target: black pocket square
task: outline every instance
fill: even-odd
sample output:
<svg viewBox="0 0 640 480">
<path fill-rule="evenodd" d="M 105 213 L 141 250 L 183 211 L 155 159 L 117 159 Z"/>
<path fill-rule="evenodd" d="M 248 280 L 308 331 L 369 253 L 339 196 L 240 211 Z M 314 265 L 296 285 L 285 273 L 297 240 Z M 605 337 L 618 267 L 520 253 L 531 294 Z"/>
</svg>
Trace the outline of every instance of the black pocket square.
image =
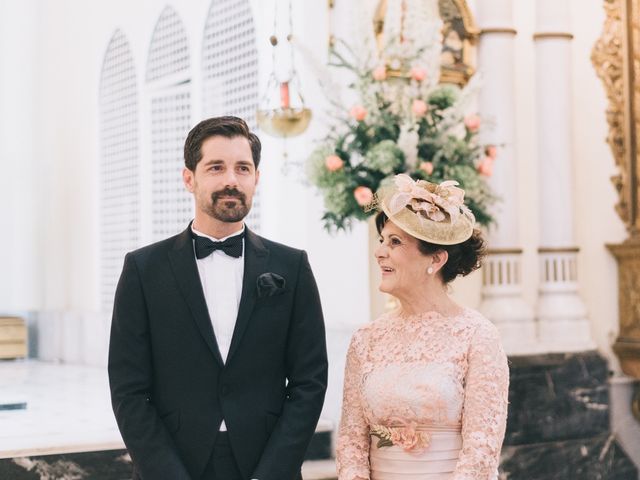
<svg viewBox="0 0 640 480">
<path fill-rule="evenodd" d="M 257 289 L 258 297 L 261 298 L 269 297 L 283 293 L 285 289 L 286 283 L 285 279 L 276 273 L 268 272 L 260 275 L 257 279 Z"/>
</svg>

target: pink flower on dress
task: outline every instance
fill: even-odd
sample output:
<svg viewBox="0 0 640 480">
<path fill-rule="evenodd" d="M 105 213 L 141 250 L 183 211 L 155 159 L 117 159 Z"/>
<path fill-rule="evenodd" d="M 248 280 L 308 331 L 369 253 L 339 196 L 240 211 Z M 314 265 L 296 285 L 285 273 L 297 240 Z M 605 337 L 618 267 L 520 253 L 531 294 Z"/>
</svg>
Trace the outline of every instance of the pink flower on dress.
<svg viewBox="0 0 640 480">
<path fill-rule="evenodd" d="M 328 170 L 332 172 L 339 170 L 344 166 L 344 161 L 338 156 L 334 154 L 335 155 L 330 155 L 326 157 L 325 161 L 325 165 Z"/>
<path fill-rule="evenodd" d="M 394 423 L 398 423 L 400 426 L 390 428 L 391 432 L 391 440 L 393 444 L 399 446 L 408 452 L 420 453 L 426 449 L 430 444 L 431 439 L 428 432 L 418 431 L 418 424 L 414 421 L 407 421 L 396 418 Z"/>
<path fill-rule="evenodd" d="M 426 72 L 423 68 L 417 67 L 412 67 L 410 71 L 411 78 L 419 82 L 423 81 L 426 77 Z"/>
<path fill-rule="evenodd" d="M 387 66 L 381 65 L 380 65 L 373 70 L 372 75 L 375 81 L 383 81 L 387 78 L 386 67 Z"/>
<path fill-rule="evenodd" d="M 422 100 L 418 99 L 415 99 L 412 103 L 412 110 L 415 115 L 419 117 L 423 116 L 427 113 L 428 109 L 428 107 L 427 103 Z"/>
<path fill-rule="evenodd" d="M 350 110 L 349 115 L 353 118 L 358 121 L 362 121 L 366 118 L 367 114 L 367 110 L 363 107 L 359 105 L 354 105 Z"/>
<path fill-rule="evenodd" d="M 472 132 L 473 133 L 477 132 L 479 130 L 481 121 L 479 116 L 475 114 L 471 115 L 469 115 L 464 118 L 464 124 L 468 131 Z"/>
<path fill-rule="evenodd" d="M 355 189 L 353 193 L 357 203 L 361 206 L 365 206 L 371 203 L 373 199 L 373 193 L 371 189 L 364 186 L 360 186 Z"/>
<path fill-rule="evenodd" d="M 434 167 L 432 162 L 422 162 L 419 168 L 424 171 L 427 175 L 431 175 L 433 173 Z"/>
<path fill-rule="evenodd" d="M 487 156 L 483 158 L 477 167 L 477 171 L 482 175 L 489 177 L 493 174 L 493 166 L 495 158 Z"/>
</svg>

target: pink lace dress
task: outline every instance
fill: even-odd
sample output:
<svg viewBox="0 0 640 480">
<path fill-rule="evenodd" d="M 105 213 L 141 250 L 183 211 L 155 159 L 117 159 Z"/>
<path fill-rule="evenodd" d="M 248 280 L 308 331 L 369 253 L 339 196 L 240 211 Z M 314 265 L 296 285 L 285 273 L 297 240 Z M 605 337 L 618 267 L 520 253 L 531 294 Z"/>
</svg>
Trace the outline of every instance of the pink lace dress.
<svg viewBox="0 0 640 480">
<path fill-rule="evenodd" d="M 360 328 L 354 335 L 347 354 L 342 415 L 338 438 L 337 461 L 339 480 L 367 479 L 374 480 L 496 480 L 500 452 L 506 425 L 508 386 L 508 368 L 497 330 L 491 322 L 474 310 L 465 309 L 458 316 L 446 317 L 434 312 L 406 317 L 391 312 Z"/>
</svg>

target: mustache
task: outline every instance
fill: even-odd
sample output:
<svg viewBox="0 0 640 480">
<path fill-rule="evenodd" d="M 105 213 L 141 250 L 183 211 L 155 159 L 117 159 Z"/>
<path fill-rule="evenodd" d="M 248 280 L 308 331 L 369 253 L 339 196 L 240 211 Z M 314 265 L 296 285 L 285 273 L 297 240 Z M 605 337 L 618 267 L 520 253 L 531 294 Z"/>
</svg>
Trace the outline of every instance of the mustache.
<svg viewBox="0 0 640 480">
<path fill-rule="evenodd" d="M 227 187 L 223 189 L 212 193 L 211 198 L 214 203 L 218 201 L 222 197 L 234 197 L 239 199 L 243 205 L 244 203 L 245 205 L 246 195 L 235 188 Z"/>
</svg>

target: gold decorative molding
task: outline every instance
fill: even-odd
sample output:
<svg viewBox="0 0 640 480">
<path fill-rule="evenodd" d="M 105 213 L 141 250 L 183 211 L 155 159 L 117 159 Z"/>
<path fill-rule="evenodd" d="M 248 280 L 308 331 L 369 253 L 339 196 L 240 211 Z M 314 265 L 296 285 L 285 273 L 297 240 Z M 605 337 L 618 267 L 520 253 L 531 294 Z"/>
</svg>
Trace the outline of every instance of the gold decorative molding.
<svg viewBox="0 0 640 480">
<path fill-rule="evenodd" d="M 618 263 L 619 303 L 619 334 L 613 346 L 614 351 L 618 357 L 623 372 L 636 378 L 640 378 L 640 241 L 629 241 L 619 245 L 606 245 L 615 257 Z"/>
<path fill-rule="evenodd" d="M 523 253 L 523 250 L 520 248 L 489 248 L 491 249 L 487 249 L 487 254 L 490 255 L 518 255 Z"/>
<path fill-rule="evenodd" d="M 607 246 L 617 260 L 619 288 L 618 296 L 619 308 L 619 333 L 613 348 L 620 361 L 623 372 L 636 378 L 640 378 L 640 196 L 638 189 L 640 181 L 638 139 L 640 135 L 640 2 L 636 0 L 603 0 L 606 17 L 603 31 L 592 51 L 591 59 L 597 73 L 603 82 L 608 99 L 608 106 L 606 112 L 609 129 L 607 141 L 611 148 L 618 172 L 611 178 L 619 196 L 615 209 L 627 228 L 629 236 L 622 244 Z M 633 399 L 634 412 L 640 421 L 640 392 Z"/>
<path fill-rule="evenodd" d="M 579 247 L 541 247 L 537 249 L 539 253 L 578 253 L 579 251 Z"/>
<path fill-rule="evenodd" d="M 631 181 L 632 173 L 631 151 L 636 149 L 630 114 L 634 109 L 627 107 L 626 99 L 630 89 L 629 74 L 633 71 L 624 65 L 633 57 L 629 55 L 625 61 L 626 50 L 627 37 L 625 15 L 626 11 L 625 0 L 603 0 L 606 17 L 603 31 L 592 51 L 591 59 L 597 73 L 604 85 L 608 100 L 606 113 L 609 129 L 607 141 L 612 151 L 618 171 L 611 179 L 619 196 L 615 209 L 632 236 L 638 236 L 637 220 L 634 214 L 637 210 L 633 205 L 633 199 L 638 197 L 631 192 L 638 187 Z"/>
<path fill-rule="evenodd" d="M 480 35 L 491 34 L 500 34 L 517 35 L 517 30 L 513 28 L 501 27 L 497 27 L 493 28 L 484 28 L 480 30 Z"/>
<path fill-rule="evenodd" d="M 566 32 L 540 32 L 533 35 L 533 40 L 548 39 L 566 39 L 571 40 L 574 38 L 573 34 Z"/>
</svg>

